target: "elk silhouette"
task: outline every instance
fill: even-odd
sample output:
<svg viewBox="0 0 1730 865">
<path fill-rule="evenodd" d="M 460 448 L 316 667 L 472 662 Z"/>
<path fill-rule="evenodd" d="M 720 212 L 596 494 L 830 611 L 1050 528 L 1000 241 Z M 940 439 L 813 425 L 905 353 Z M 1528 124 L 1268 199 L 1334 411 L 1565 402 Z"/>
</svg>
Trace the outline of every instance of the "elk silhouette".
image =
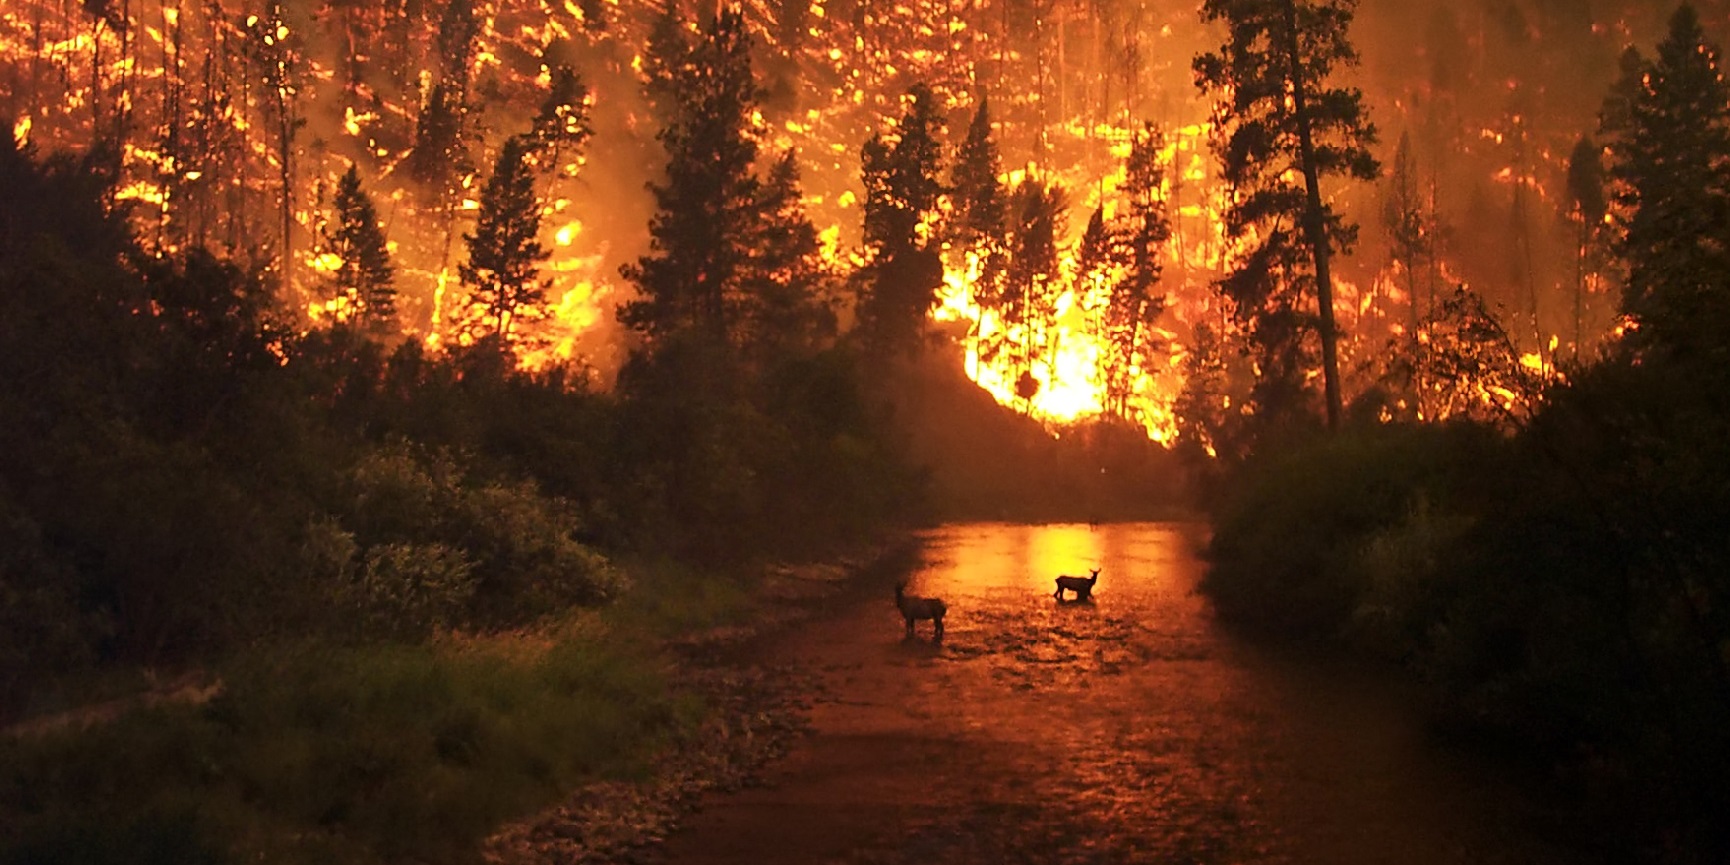
<svg viewBox="0 0 1730 865">
<path fill-rule="evenodd" d="M 896 604 L 906 623 L 906 638 L 913 638 L 915 634 L 915 624 L 917 620 L 930 619 L 934 625 L 933 642 L 941 642 L 944 631 L 944 617 L 946 613 L 946 604 L 942 599 L 905 595 L 905 583 L 899 583 L 895 589 Z"/>
<path fill-rule="evenodd" d="M 1092 590 L 1097 582 L 1100 572 L 1100 568 L 1093 568 L 1089 577 L 1062 575 L 1055 578 L 1056 588 L 1054 598 L 1062 600 L 1066 590 L 1075 592 L 1076 600 L 1085 600 L 1090 599 Z"/>
</svg>

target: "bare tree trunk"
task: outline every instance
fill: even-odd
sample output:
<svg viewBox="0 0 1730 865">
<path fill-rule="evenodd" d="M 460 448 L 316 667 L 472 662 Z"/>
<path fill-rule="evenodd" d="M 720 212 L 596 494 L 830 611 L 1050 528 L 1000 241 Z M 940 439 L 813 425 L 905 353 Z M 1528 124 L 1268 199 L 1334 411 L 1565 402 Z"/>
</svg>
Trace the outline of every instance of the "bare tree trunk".
<svg viewBox="0 0 1730 865">
<path fill-rule="evenodd" d="M 1306 187 L 1306 205 L 1304 215 L 1305 236 L 1313 257 L 1317 290 L 1327 422 L 1329 429 L 1337 429 L 1343 409 L 1338 366 L 1336 325 L 1333 307 L 1333 288 L 1331 280 L 1330 255 L 1312 131 L 1307 104 L 1307 82 L 1299 70 L 1299 51 L 1295 2 L 1287 0 L 1284 4 L 1288 61 L 1288 80 L 1292 87 L 1294 114 L 1298 128 L 1301 167 Z"/>
<path fill-rule="evenodd" d="M 1541 370 L 1548 367 L 1547 346 L 1543 336 L 1539 315 L 1539 301 L 1535 278 L 1535 270 L 1527 216 L 1528 210 L 1523 182 L 1516 178 L 1513 206 L 1517 247 L 1521 258 L 1521 277 L 1526 289 L 1526 300 Z"/>
<path fill-rule="evenodd" d="M 1430 186 L 1429 206 L 1430 216 L 1428 224 L 1431 230 L 1431 235 L 1426 247 L 1429 275 L 1425 322 L 1433 322 L 1436 314 L 1436 296 L 1439 279 L 1439 261 L 1441 250 L 1439 203 L 1439 167 L 1440 157 L 1438 153 L 1433 158 Z"/>
<path fill-rule="evenodd" d="M 293 269 L 292 240 L 293 209 L 292 158 L 294 127 L 292 102 L 285 90 L 285 85 L 281 84 L 276 88 L 280 123 L 279 135 L 281 246 L 281 267 L 279 300 L 285 302 L 289 300 Z"/>
<path fill-rule="evenodd" d="M 1573 331 L 1573 359 L 1577 365 L 1581 357 L 1582 337 L 1583 299 L 1585 284 L 1585 266 L 1590 228 L 1582 212 L 1578 233 L 1576 248 L 1576 268 L 1574 292 Z"/>
</svg>

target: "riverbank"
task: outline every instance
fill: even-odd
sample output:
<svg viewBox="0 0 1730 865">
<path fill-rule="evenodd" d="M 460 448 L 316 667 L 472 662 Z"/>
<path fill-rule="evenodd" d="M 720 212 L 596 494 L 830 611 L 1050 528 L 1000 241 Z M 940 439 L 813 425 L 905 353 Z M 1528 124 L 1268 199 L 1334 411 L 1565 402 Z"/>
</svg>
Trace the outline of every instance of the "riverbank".
<svg viewBox="0 0 1730 865">
<path fill-rule="evenodd" d="M 746 577 L 714 578 L 671 567 L 636 569 L 637 586 L 625 600 L 603 612 L 579 611 L 537 629 L 484 636 L 445 635 L 423 644 L 338 647 L 309 644 L 248 653 L 206 674 L 221 686 L 197 699 L 139 700 L 72 723 L 20 728 L 0 737 L 0 863 L 305 862 L 476 861 L 483 853 L 490 861 L 613 861 L 665 834 L 694 794 L 743 785 L 800 730 L 799 682 L 779 671 L 725 672 L 703 660 L 760 634 L 788 627 L 821 606 L 887 555 L 883 545 L 833 563 L 769 569 Z"/>
</svg>

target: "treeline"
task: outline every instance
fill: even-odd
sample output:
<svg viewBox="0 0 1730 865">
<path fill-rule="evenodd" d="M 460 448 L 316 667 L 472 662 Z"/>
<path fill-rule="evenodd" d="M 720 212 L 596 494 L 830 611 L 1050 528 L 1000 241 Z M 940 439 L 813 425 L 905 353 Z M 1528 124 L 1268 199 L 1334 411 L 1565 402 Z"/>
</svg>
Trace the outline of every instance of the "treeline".
<svg viewBox="0 0 1730 865">
<path fill-rule="evenodd" d="M 798 279 L 815 234 L 787 210 L 798 202 L 783 173 L 758 181 L 752 157 L 725 166 L 746 187 L 742 208 L 698 227 L 736 233 L 691 235 L 671 226 L 690 211 L 672 197 L 654 229 L 658 252 L 643 261 L 645 343 L 615 392 L 599 393 L 576 364 L 522 372 L 509 325 L 538 283 L 535 232 L 523 229 L 526 143 L 507 148 L 470 243 L 469 280 L 493 298 L 471 343 L 436 351 L 375 324 L 390 311 L 390 270 L 365 193 L 349 188 L 352 218 L 332 233 L 350 245 L 335 278 L 361 313 L 311 331 L 280 305 L 272 276 L 196 249 L 168 256 L 146 249 L 132 233 L 103 153 L 38 157 L 7 140 L 0 151 L 0 401 L 0 719 L 30 712 L 32 696 L 66 673 L 106 663 L 175 665 L 264 642 L 304 637 L 338 640 L 418 639 L 440 628 L 501 629 L 616 596 L 625 587 L 619 560 L 667 560 L 721 570 L 764 557 L 813 555 L 865 537 L 913 508 L 920 487 L 862 394 L 860 364 Z M 681 87 L 664 135 L 670 148 L 741 145 L 741 127 L 682 138 L 713 106 Z M 690 195 L 673 169 L 667 195 Z M 712 290 L 713 307 L 678 294 Z M 789 237 L 782 245 L 756 243 L 765 232 Z"/>
<path fill-rule="evenodd" d="M 1213 567 L 1205 586 L 1225 616 L 1271 634 L 1340 643 L 1405 664 L 1433 685 L 1444 722 L 1478 742 L 1498 742 L 1536 767 L 1568 813 L 1566 831 L 1615 861 L 1720 862 L 1730 851 L 1730 785 L 1730 755 L 1730 534 L 1730 258 L 1724 213 L 1730 212 L 1730 92 L 1694 11 L 1684 5 L 1652 57 L 1631 50 L 1605 103 L 1598 135 L 1605 144 L 1623 333 L 1595 364 L 1570 366 L 1527 416 L 1436 424 L 1375 423 L 1373 402 L 1338 434 L 1266 444 L 1231 467 L 1214 503 Z"/>
</svg>

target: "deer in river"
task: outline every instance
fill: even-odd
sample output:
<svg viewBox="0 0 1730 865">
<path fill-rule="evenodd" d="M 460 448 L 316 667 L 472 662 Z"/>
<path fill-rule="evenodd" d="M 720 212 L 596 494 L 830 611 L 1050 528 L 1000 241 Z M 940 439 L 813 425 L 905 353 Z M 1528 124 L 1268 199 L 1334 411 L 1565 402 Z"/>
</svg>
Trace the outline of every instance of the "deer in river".
<svg viewBox="0 0 1730 865">
<path fill-rule="evenodd" d="M 915 624 L 917 620 L 930 619 L 934 624 L 933 642 L 942 642 L 944 630 L 944 617 L 946 613 L 946 604 L 942 599 L 905 595 L 905 583 L 899 583 L 895 589 L 896 604 L 905 621 L 907 638 L 912 639 L 915 635 Z"/>
<path fill-rule="evenodd" d="M 1076 600 L 1085 600 L 1090 599 L 1092 591 L 1099 577 L 1100 568 L 1093 568 L 1089 577 L 1062 575 L 1055 578 L 1056 588 L 1054 598 L 1062 600 L 1066 590 L 1075 592 Z"/>
</svg>

